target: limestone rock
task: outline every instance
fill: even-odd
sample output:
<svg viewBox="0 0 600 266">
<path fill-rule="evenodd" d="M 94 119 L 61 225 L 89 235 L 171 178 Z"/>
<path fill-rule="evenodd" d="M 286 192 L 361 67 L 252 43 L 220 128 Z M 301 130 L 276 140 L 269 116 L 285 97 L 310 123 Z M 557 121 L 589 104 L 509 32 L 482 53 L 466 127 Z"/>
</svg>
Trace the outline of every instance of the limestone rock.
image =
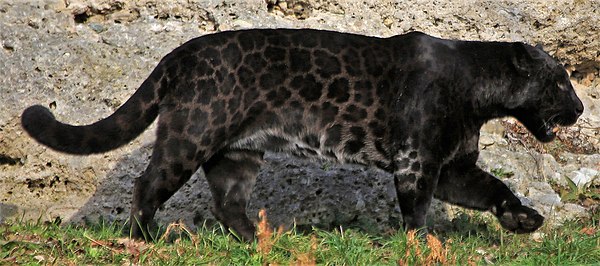
<svg viewBox="0 0 600 266">
<path fill-rule="evenodd" d="M 128 216 L 133 180 L 145 169 L 154 137 L 154 126 L 130 144 L 106 154 L 78 157 L 56 153 L 32 141 L 20 128 L 19 117 L 23 109 L 32 104 L 51 106 L 58 120 L 75 124 L 87 124 L 109 115 L 131 95 L 165 54 L 191 38 L 219 31 L 242 28 L 317 28 L 385 37 L 418 30 L 440 37 L 475 40 L 524 41 L 533 44 L 542 43 L 550 53 L 569 66 L 575 80 L 586 84 L 576 87 L 586 106 L 585 123 L 578 124 L 582 133 L 597 137 L 600 118 L 597 79 L 600 67 L 600 40 L 598 27 L 599 1 L 556 0 L 542 1 L 394 1 L 337 1 L 319 0 L 297 1 L 144 0 L 138 1 L 108 0 L 43 0 L 21 1 L 0 0 L 0 105 L 4 109 L 0 114 L 0 220 L 10 217 L 41 218 L 51 220 L 56 217 L 75 222 L 102 217 L 111 220 L 123 220 Z M 314 225 L 329 228 L 340 225 L 361 228 L 368 231 L 380 231 L 398 227 L 401 220 L 390 175 L 360 166 L 328 165 L 269 154 L 266 166 L 261 172 L 249 211 L 253 217 L 259 208 L 266 208 L 272 222 L 303 227 Z M 479 163 L 486 170 L 514 174 L 501 178 L 521 196 L 524 202 L 540 209 L 544 215 L 563 219 L 585 214 L 583 207 L 561 201 L 547 183 L 564 184 L 564 177 L 582 169 L 600 169 L 600 154 L 560 154 L 559 158 L 508 146 L 502 128 L 497 125 L 487 127 L 482 134 L 482 153 Z M 181 219 L 192 225 L 214 220 L 210 212 L 211 197 L 200 170 L 157 214 L 159 222 L 166 223 Z M 306 13 L 286 3 L 287 15 L 281 16 L 269 12 L 269 2 L 301 2 L 311 9 Z M 434 223 L 456 213 L 451 206 L 435 202 L 431 211 Z"/>
</svg>

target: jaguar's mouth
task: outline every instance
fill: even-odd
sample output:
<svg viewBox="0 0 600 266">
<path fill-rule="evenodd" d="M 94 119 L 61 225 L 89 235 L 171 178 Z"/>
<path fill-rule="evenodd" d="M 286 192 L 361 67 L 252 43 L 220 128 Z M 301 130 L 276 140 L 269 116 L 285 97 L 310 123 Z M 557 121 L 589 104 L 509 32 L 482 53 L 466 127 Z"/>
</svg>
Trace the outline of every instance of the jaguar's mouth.
<svg viewBox="0 0 600 266">
<path fill-rule="evenodd" d="M 542 142 L 549 142 L 553 140 L 560 129 L 560 127 L 564 127 L 572 125 L 577 121 L 577 116 L 572 118 L 562 115 L 559 114 L 552 116 L 548 119 L 542 119 L 539 124 L 537 132 L 532 131 L 538 140 Z"/>
<path fill-rule="evenodd" d="M 548 122 L 543 122 L 543 125 L 540 134 L 535 134 L 541 142 L 548 142 L 552 141 L 556 137 L 556 133 L 560 130 L 558 124 L 552 121 L 546 121 Z"/>
</svg>

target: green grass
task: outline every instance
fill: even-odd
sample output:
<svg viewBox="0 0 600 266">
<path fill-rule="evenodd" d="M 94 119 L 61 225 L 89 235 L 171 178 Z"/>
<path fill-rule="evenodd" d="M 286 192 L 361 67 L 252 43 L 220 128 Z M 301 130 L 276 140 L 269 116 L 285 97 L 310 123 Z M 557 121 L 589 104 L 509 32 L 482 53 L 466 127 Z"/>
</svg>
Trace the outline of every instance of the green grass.
<svg viewBox="0 0 600 266">
<path fill-rule="evenodd" d="M 495 176 L 501 178 L 509 178 L 515 175 L 514 174 L 514 173 L 510 171 L 508 171 L 502 168 L 495 168 L 490 170 L 490 172 Z"/>
<path fill-rule="evenodd" d="M 6 222 L 0 225 L 0 265 L 96 265 L 100 264 L 179 265 L 206 264 L 229 265 L 301 264 L 338 265 L 452 265 L 484 265 L 492 263 L 496 265 L 592 265 L 600 263 L 599 213 L 595 211 L 591 218 L 573 221 L 556 228 L 542 227 L 539 231 L 543 237 L 534 238 L 530 235 L 515 235 L 501 230 L 496 222 L 482 216 L 465 214 L 456 220 L 452 230 L 432 232 L 435 238 L 397 232 L 380 235 L 370 235 L 359 231 L 342 229 L 331 231 L 315 229 L 307 234 L 290 231 L 269 232 L 257 243 L 248 244 L 238 242 L 220 227 L 209 228 L 205 227 L 196 232 L 191 232 L 183 226 L 175 224 L 162 231 L 160 238 L 147 242 L 131 241 L 124 233 L 124 225 L 101 223 L 86 227 L 36 222 Z M 262 230 L 268 231 L 263 223 Z"/>
</svg>

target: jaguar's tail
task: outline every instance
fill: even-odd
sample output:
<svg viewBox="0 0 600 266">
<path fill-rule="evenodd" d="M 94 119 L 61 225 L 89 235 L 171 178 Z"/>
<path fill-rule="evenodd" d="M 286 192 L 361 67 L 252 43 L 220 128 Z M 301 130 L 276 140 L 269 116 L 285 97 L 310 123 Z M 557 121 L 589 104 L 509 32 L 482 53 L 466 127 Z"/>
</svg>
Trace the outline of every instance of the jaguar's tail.
<svg viewBox="0 0 600 266">
<path fill-rule="evenodd" d="M 29 135 L 41 143 L 57 151 L 73 154 L 87 154 L 100 153 L 115 149 L 131 141 L 143 132 L 154 120 L 158 115 L 159 105 L 164 89 L 160 87 L 164 72 L 157 67 L 150 76 L 130 98 L 111 115 L 93 124 L 81 126 L 74 126 L 57 121 L 48 108 L 39 105 L 35 105 L 28 108 L 23 112 L 21 120 L 22 125 Z"/>
</svg>

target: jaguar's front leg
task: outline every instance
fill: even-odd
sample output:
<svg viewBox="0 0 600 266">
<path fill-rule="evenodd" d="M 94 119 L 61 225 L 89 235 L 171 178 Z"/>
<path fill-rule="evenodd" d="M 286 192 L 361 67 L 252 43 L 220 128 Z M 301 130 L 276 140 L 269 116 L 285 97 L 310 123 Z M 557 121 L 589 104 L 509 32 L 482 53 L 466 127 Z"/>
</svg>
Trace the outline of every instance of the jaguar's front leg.
<svg viewBox="0 0 600 266">
<path fill-rule="evenodd" d="M 543 223 L 544 219 L 537 211 L 529 207 L 523 205 L 519 199 L 502 181 L 479 168 L 476 164 L 478 156 L 478 152 L 471 153 L 458 157 L 443 167 L 441 171 L 438 186 L 435 192 L 435 197 L 439 199 L 450 203 L 469 208 L 479 210 L 489 210 L 497 217 L 500 223 L 505 229 L 518 233 L 527 233 L 532 232 L 539 228 Z"/>
<path fill-rule="evenodd" d="M 395 159 L 395 164 L 394 181 L 398 199 L 403 218 L 403 223 L 405 230 L 425 229 L 427 212 L 431 203 L 437 185 L 439 174 L 439 165 L 426 160 L 421 159 L 416 156 L 416 152 L 410 152 L 405 156 L 400 156 Z"/>
</svg>

